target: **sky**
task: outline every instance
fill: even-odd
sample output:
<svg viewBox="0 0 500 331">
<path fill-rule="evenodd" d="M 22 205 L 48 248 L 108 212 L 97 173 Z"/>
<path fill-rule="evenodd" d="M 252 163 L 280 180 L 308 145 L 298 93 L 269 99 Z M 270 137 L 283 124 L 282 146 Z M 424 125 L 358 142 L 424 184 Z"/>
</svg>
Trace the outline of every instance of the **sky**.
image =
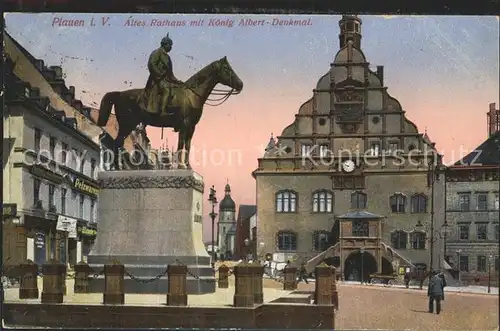
<svg viewBox="0 0 500 331">
<path fill-rule="evenodd" d="M 76 86 L 76 94 L 86 105 L 96 107 L 106 92 L 144 87 L 148 76 L 147 61 L 149 54 L 158 47 L 162 38 L 168 33 L 174 43 L 171 56 L 177 78 L 185 80 L 206 65 L 225 56 L 244 83 L 244 91 L 217 107 L 206 106 L 193 138 L 193 168 L 203 176 L 207 187 L 214 184 L 221 201 L 225 184 L 229 181 L 236 204 L 255 204 L 255 181 L 251 175 L 264 151 L 271 134 L 280 135 L 283 129 L 293 122 L 300 105 L 310 98 L 319 78 L 328 71 L 339 48 L 339 15 L 321 15 L 299 16 L 311 20 L 310 25 L 291 27 L 266 25 L 262 26 L 238 26 L 239 19 L 290 19 L 288 15 L 205 15 L 121 14 L 38 14 L 13 13 L 5 15 L 6 29 L 15 39 L 37 58 L 43 59 L 47 65 L 62 65 L 67 85 Z M 363 16 L 361 48 L 372 66 L 385 65 L 384 80 L 390 94 L 399 100 L 408 118 L 414 122 L 423 134 L 426 130 L 447 163 L 455 161 L 476 147 L 487 138 L 486 114 L 490 102 L 499 103 L 499 20 L 497 16 Z M 163 145 L 176 146 L 177 138 L 171 129 L 165 129 L 162 141 L 160 128 L 147 128 L 154 149 Z M 145 21 L 148 25 L 152 19 L 186 22 L 184 26 L 127 26 L 127 21 Z M 66 27 L 53 23 L 65 20 L 84 20 L 85 26 Z M 209 25 L 210 19 L 235 20 L 233 27 Z M 203 26 L 191 26 L 189 22 L 203 20 Z M 210 227 L 205 225 L 205 238 L 209 237 Z M 207 215 L 208 203 L 203 207 Z M 95 26 L 90 26 L 93 17 Z"/>
</svg>

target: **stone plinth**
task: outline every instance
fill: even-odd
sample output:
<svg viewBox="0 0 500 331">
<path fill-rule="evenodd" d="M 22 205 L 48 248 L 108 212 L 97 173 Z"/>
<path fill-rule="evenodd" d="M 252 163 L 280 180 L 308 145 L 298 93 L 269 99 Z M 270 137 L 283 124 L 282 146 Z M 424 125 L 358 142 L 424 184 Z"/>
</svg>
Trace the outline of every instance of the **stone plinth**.
<svg viewBox="0 0 500 331">
<path fill-rule="evenodd" d="M 187 284 L 187 294 L 214 293 L 216 283 L 210 263 L 210 258 L 202 241 L 203 197 L 203 181 L 201 176 L 191 170 L 134 170 L 100 172 L 99 179 L 101 190 L 99 194 L 99 221 L 96 241 L 88 257 L 88 264 L 97 273 L 103 270 L 105 264 L 116 262 L 125 265 L 124 293 L 157 293 L 166 294 L 168 290 L 168 276 L 166 271 L 169 264 L 179 264 L 186 265 L 188 269 Z M 90 284 L 90 293 L 104 293 L 104 275 L 96 279 L 92 278 Z M 160 279 L 150 282 L 143 282 L 161 275 Z"/>
</svg>

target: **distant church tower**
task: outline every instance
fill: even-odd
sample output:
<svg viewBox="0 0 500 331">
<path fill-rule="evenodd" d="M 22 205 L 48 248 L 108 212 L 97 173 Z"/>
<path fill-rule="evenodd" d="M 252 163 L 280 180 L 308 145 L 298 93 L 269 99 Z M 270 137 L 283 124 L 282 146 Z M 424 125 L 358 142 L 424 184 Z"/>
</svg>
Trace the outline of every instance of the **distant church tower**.
<svg viewBox="0 0 500 331">
<path fill-rule="evenodd" d="M 217 243 L 219 251 L 219 255 L 225 259 L 231 259 L 234 254 L 235 245 L 236 225 L 236 218 L 235 216 L 236 212 L 235 203 L 231 196 L 231 189 L 229 183 L 225 187 L 225 195 L 221 202 L 219 206 L 219 216 L 217 233 Z"/>
</svg>

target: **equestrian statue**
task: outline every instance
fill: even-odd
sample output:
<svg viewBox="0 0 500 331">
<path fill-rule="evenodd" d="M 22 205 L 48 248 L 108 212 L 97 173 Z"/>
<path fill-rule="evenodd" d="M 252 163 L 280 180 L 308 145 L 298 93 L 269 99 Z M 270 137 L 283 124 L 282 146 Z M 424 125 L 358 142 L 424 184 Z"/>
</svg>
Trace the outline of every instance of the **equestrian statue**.
<svg viewBox="0 0 500 331">
<path fill-rule="evenodd" d="M 178 133 L 177 160 L 178 168 L 190 168 L 189 159 L 189 154 L 191 143 L 195 128 L 203 113 L 203 106 L 209 101 L 221 101 L 218 105 L 222 104 L 230 95 L 241 93 L 244 84 L 233 70 L 226 57 L 211 63 L 195 74 L 185 82 L 178 80 L 173 73 L 173 65 L 169 53 L 173 47 L 173 42 L 168 35 L 161 42 L 161 47 L 153 51 L 149 57 L 148 66 L 150 74 L 144 89 L 137 89 L 109 92 L 104 95 L 101 101 L 97 123 L 101 127 L 105 127 L 113 106 L 119 127 L 118 133 L 114 143 L 114 169 L 120 169 L 119 155 L 125 140 L 134 129 L 140 124 L 163 128 L 167 127 L 172 128 Z M 215 86 L 220 83 L 232 89 L 228 91 L 215 90 Z M 211 94 L 224 94 L 222 98 L 215 100 L 209 100 Z"/>
</svg>

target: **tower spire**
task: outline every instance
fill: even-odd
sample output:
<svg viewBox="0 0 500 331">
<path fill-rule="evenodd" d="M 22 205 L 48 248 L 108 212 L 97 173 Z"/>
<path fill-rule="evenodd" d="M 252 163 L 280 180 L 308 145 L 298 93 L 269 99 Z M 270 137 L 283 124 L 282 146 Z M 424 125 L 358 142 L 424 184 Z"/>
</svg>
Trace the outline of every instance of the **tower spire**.
<svg viewBox="0 0 500 331">
<path fill-rule="evenodd" d="M 351 41 L 354 47 L 361 50 L 361 44 L 360 46 L 362 36 L 361 33 L 361 27 L 362 21 L 358 17 L 358 15 L 343 15 L 339 23 L 340 31 L 339 38 L 340 44 L 340 48 L 344 47 Z"/>
</svg>

